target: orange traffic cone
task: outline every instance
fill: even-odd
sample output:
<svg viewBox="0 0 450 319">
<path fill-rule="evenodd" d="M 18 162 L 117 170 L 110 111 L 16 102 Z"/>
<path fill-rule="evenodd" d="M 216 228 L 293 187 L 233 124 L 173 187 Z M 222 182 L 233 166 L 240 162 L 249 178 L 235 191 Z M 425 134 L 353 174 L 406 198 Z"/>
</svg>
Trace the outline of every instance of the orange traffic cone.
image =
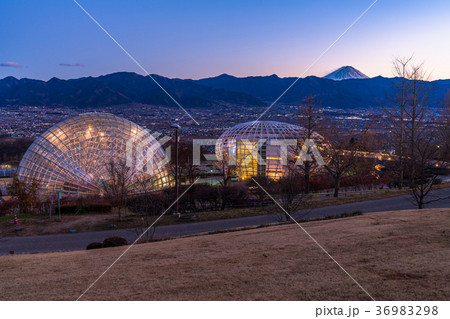
<svg viewBox="0 0 450 319">
<path fill-rule="evenodd" d="M 14 225 L 18 225 L 19 224 L 16 213 L 14 216 Z"/>
</svg>

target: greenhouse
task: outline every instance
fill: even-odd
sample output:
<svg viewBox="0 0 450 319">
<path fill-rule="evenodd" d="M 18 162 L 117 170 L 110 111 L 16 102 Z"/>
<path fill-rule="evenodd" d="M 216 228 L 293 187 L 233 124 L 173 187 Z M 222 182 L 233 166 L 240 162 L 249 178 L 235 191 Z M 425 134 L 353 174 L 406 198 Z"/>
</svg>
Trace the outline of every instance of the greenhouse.
<svg viewBox="0 0 450 319">
<path fill-rule="evenodd" d="M 286 123 L 271 121 L 253 121 L 237 125 L 225 131 L 216 142 L 216 154 L 218 158 L 224 160 L 231 166 L 235 168 L 236 175 L 242 180 L 246 180 L 252 177 L 259 176 L 264 176 L 276 180 L 287 174 L 288 168 L 286 164 L 293 161 L 299 152 L 304 141 L 308 137 L 307 130 L 299 126 Z M 309 137 L 318 144 L 322 143 L 323 137 L 314 131 Z"/>
<path fill-rule="evenodd" d="M 22 181 L 29 182 L 37 182 L 39 186 L 38 196 L 55 196 L 59 190 L 67 196 L 81 196 L 93 194 L 102 194 L 104 190 L 104 185 L 110 183 L 114 170 L 110 168 L 122 165 L 124 178 L 130 193 L 139 192 L 143 187 L 151 189 L 160 189 L 170 185 L 172 180 L 165 165 L 167 161 L 164 151 L 159 143 L 148 131 L 136 124 L 126 119 L 105 113 L 85 113 L 63 121 L 53 126 L 34 141 L 25 154 L 17 171 L 18 178 Z"/>
</svg>

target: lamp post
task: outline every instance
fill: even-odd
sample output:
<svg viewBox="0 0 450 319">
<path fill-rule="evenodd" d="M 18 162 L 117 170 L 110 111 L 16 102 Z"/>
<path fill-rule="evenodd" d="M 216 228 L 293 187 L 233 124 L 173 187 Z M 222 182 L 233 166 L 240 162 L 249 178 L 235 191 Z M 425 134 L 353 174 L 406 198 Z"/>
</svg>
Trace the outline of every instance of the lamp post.
<svg viewBox="0 0 450 319">
<path fill-rule="evenodd" d="M 175 142 L 176 152 L 175 171 L 175 178 L 176 198 L 176 210 L 175 214 L 179 216 L 179 206 L 178 202 L 179 192 L 179 187 L 178 168 L 178 148 L 179 140 L 178 131 L 180 128 L 181 127 L 177 124 L 172 124 L 171 127 L 172 128 L 175 130 Z"/>
</svg>

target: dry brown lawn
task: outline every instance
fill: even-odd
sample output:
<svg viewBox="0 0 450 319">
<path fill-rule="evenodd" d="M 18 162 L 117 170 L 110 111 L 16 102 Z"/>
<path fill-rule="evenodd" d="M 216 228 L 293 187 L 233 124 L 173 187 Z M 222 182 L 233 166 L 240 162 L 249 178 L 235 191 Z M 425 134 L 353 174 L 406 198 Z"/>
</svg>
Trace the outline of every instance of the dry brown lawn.
<svg viewBox="0 0 450 319">
<path fill-rule="evenodd" d="M 87 300 L 369 300 L 368 296 L 322 251 L 307 236 L 296 224 L 289 224 L 220 234 L 196 236 L 133 246 L 95 285 L 82 299 Z M 300 224 L 377 300 L 449 300 L 450 293 L 450 208 L 415 211 L 387 212 L 333 220 L 317 221 Z M 127 247 L 115 247 L 106 249 L 60 253 L 0 256 L 0 300 L 75 300 Z"/>
</svg>

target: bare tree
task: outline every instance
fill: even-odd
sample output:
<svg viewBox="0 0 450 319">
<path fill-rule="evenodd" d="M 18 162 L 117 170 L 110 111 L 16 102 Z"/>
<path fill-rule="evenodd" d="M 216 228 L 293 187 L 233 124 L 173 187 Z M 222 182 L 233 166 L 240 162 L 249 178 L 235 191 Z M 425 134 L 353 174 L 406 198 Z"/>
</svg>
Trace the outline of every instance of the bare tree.
<svg viewBox="0 0 450 319">
<path fill-rule="evenodd" d="M 196 184 L 193 188 L 189 194 L 192 194 L 191 203 L 192 208 L 195 210 L 198 204 L 202 210 L 218 210 L 220 207 L 220 200 L 221 196 L 220 192 L 220 188 L 207 184 Z"/>
<path fill-rule="evenodd" d="M 387 147 L 384 134 L 379 134 L 369 131 L 368 131 L 358 139 L 358 144 L 360 148 L 362 151 L 371 152 L 376 152 Z"/>
<path fill-rule="evenodd" d="M 437 181 L 438 174 L 445 169 L 449 169 L 450 153 L 450 99 L 446 98 L 446 107 L 439 118 L 430 120 L 430 123 L 420 118 L 416 121 L 414 131 L 411 124 L 409 133 L 415 135 L 410 137 L 411 143 L 411 148 L 409 156 L 409 160 L 410 174 L 412 179 L 411 188 L 414 201 L 419 209 L 423 208 L 426 204 L 443 199 L 435 196 L 430 199 L 426 199 L 433 187 Z M 423 117 L 425 117 L 427 111 L 426 104 L 426 88 L 419 87 L 419 89 L 411 92 L 420 94 L 416 99 L 422 102 L 417 111 L 414 110 L 415 105 L 411 102 L 411 113 L 424 113 Z M 420 86 L 424 85 L 420 82 Z"/>
<path fill-rule="evenodd" d="M 278 221 L 290 221 L 293 216 L 294 212 L 298 211 L 303 208 L 307 208 L 306 200 L 310 198 L 310 195 L 305 194 L 301 176 L 292 172 L 277 181 L 273 188 L 275 196 L 279 201 L 279 203 L 283 209 L 279 209 L 281 210 L 275 215 Z M 301 219 L 310 212 L 308 211 L 302 214 Z"/>
<path fill-rule="evenodd" d="M 224 158 L 216 162 L 215 165 L 216 170 L 220 173 L 220 178 L 219 182 L 220 184 L 219 188 L 220 188 L 219 192 L 221 199 L 221 210 L 224 210 L 227 202 L 228 188 L 229 184 L 231 180 L 235 175 L 235 168 L 234 166 L 229 164 L 228 161 L 228 157 L 223 156 L 225 157 Z"/>
<path fill-rule="evenodd" d="M 261 206 L 265 203 L 264 202 L 267 197 L 266 191 L 270 193 L 273 185 L 274 184 L 270 179 L 265 176 L 259 175 L 261 176 L 256 176 L 249 180 L 248 184 L 253 194 L 258 198 L 258 202 Z"/>
<path fill-rule="evenodd" d="M 444 152 L 440 152 L 439 133 L 439 126 L 433 118 L 428 105 L 429 88 L 428 77 L 424 69 L 423 63 L 419 64 L 412 64 L 410 58 L 401 60 L 400 67 L 403 76 L 402 79 L 402 112 L 396 115 L 401 117 L 402 140 L 400 149 L 401 153 L 399 156 L 404 164 L 402 168 L 409 178 L 409 184 L 414 202 L 420 210 L 428 203 L 437 199 L 426 200 L 435 183 L 437 177 L 436 170 L 441 166 L 442 160 L 441 156 Z M 391 113 L 391 118 L 395 120 L 395 114 Z M 395 141 L 396 134 L 393 129 L 393 136 Z"/>
<path fill-rule="evenodd" d="M 190 184 L 194 182 L 197 177 L 199 173 L 199 166 L 194 165 L 192 156 L 193 152 L 192 147 L 192 143 L 179 143 L 179 175 L 182 180 L 184 180 Z M 175 147 L 172 148 L 175 150 Z M 175 170 L 175 168 L 172 169 Z"/>
<path fill-rule="evenodd" d="M 428 93 L 429 87 L 426 81 L 426 75 L 422 64 L 411 66 L 408 71 L 408 80 L 407 93 L 408 95 L 405 113 L 407 120 L 405 127 L 405 133 L 406 137 L 408 161 L 407 162 L 411 188 L 415 188 L 416 162 L 416 154 L 417 146 L 421 144 L 422 136 L 426 132 L 425 128 L 426 122 L 425 122 L 428 110 L 427 106 Z"/>
<path fill-rule="evenodd" d="M 214 166 L 215 168 L 219 173 L 221 186 L 227 186 L 233 177 L 236 176 L 235 170 L 234 166 L 229 164 L 227 158 L 223 158 L 223 159 L 216 162 L 215 162 Z"/>
<path fill-rule="evenodd" d="M 144 232 L 146 233 L 141 237 L 143 241 L 147 242 L 153 240 L 157 225 L 154 223 L 159 216 L 163 213 L 167 206 L 169 206 L 171 201 L 168 193 L 161 191 L 155 191 L 152 186 L 152 181 L 149 176 L 141 175 L 137 180 L 136 184 L 139 188 L 139 193 L 133 196 L 130 200 L 128 205 L 131 211 L 140 216 L 140 225 L 136 229 L 138 236 Z"/>
<path fill-rule="evenodd" d="M 9 186 L 8 191 L 9 195 L 15 198 L 17 198 L 19 207 L 19 212 L 27 214 L 35 212 L 39 205 L 39 199 L 38 195 L 39 183 L 35 180 L 28 182 L 21 180 L 16 176 L 14 176 L 12 184 Z"/>
<path fill-rule="evenodd" d="M 126 164 L 125 160 L 113 160 L 113 159 L 108 162 L 106 167 L 107 175 L 107 180 L 103 183 L 103 187 L 105 196 L 111 203 L 111 205 L 117 209 L 119 222 L 121 219 L 121 213 L 122 209 L 126 207 L 129 194 L 129 189 L 130 187 L 129 182 L 130 168 Z"/>
<path fill-rule="evenodd" d="M 299 136 L 299 142 L 297 148 L 298 154 L 303 146 L 303 141 L 312 139 L 316 135 L 316 131 L 319 129 L 319 125 L 321 118 L 321 114 L 320 110 L 317 106 L 312 95 L 309 95 L 307 99 L 303 102 L 299 109 L 299 125 L 305 129 L 302 135 L 303 136 Z M 302 164 L 296 166 L 302 171 L 304 178 L 305 189 L 304 190 L 307 195 L 310 191 L 310 177 L 312 173 L 317 167 L 317 163 L 309 160 L 304 160 Z M 311 150 L 309 149 L 307 151 L 311 156 Z"/>
<path fill-rule="evenodd" d="M 248 200 L 248 187 L 242 183 L 237 183 L 239 184 L 222 186 L 219 192 L 221 200 L 221 210 L 224 210 L 227 206 L 234 205 L 240 205 L 245 204 Z"/>
<path fill-rule="evenodd" d="M 387 121 L 388 127 L 391 132 L 396 151 L 398 162 L 399 188 L 403 188 L 404 179 L 405 143 L 405 116 L 409 93 L 408 94 L 409 88 L 409 67 L 412 57 L 408 57 L 404 58 L 400 57 L 396 57 L 393 61 L 393 73 L 396 78 L 393 82 L 393 95 L 387 98 L 390 102 L 389 106 L 383 106 Z"/>
<path fill-rule="evenodd" d="M 437 130 L 433 127 L 430 126 L 422 129 L 420 136 L 417 136 L 414 143 L 414 151 L 413 156 L 409 162 L 409 166 L 413 169 L 414 175 L 411 174 L 413 180 L 411 188 L 413 199 L 418 208 L 421 209 L 427 204 L 440 199 L 433 198 L 433 199 L 427 201 L 426 199 L 435 184 L 438 175 L 433 170 L 437 169 L 441 166 L 442 162 L 438 157 L 439 154 Z"/>
<path fill-rule="evenodd" d="M 355 166 L 358 147 L 357 141 L 354 137 L 356 132 L 352 131 L 345 131 L 337 128 L 337 124 L 330 124 L 324 133 L 326 141 L 322 148 L 322 155 L 326 160 L 325 168 L 333 179 L 334 187 L 334 197 L 338 197 L 339 193 L 341 180 L 343 176 L 351 171 Z"/>
</svg>

